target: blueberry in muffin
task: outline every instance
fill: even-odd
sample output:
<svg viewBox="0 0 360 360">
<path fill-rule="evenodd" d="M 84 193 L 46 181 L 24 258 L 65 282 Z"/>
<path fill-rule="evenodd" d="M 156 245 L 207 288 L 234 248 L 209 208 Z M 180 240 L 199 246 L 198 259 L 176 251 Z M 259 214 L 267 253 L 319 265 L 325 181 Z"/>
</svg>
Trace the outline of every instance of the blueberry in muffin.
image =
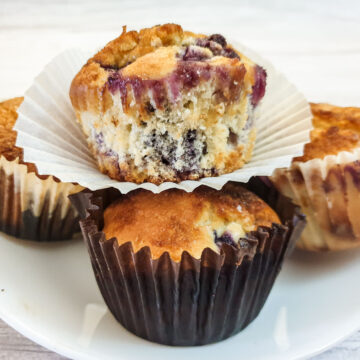
<svg viewBox="0 0 360 360">
<path fill-rule="evenodd" d="M 179 25 L 167 24 L 137 31 L 127 31 L 125 26 L 122 35 L 109 43 L 84 65 L 71 84 L 70 96 L 76 115 L 101 171 L 114 179 L 139 183 L 147 181 L 159 184 L 166 181 L 177 182 L 188 179 L 196 179 L 228 173 L 240 168 L 250 159 L 255 139 L 254 109 L 265 94 L 266 80 L 266 71 L 232 47 L 221 34 L 207 36 L 184 31 Z"/>
</svg>

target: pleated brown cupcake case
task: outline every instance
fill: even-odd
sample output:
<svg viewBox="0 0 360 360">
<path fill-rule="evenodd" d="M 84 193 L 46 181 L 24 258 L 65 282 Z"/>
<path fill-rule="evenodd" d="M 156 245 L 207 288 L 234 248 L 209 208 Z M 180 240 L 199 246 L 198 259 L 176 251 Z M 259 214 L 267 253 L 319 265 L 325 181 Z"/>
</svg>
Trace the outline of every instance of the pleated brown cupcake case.
<svg viewBox="0 0 360 360">
<path fill-rule="evenodd" d="M 313 159 L 304 163 L 296 162 L 288 169 L 276 169 L 271 179 L 277 187 L 283 194 L 292 198 L 294 202 L 300 205 L 307 217 L 307 224 L 297 245 L 301 249 L 312 251 L 337 251 L 360 247 L 360 225 L 358 219 L 360 208 L 360 164 L 359 160 L 360 152 L 356 150 L 351 153 L 344 152 L 337 155 L 330 155 L 322 159 Z"/>
<path fill-rule="evenodd" d="M 83 187 L 69 183 L 62 183 L 57 181 L 51 176 L 39 178 L 34 172 L 28 172 L 27 166 L 19 163 L 18 159 L 9 162 L 5 157 L 0 156 L 0 230 L 10 235 L 25 239 L 42 242 L 67 240 L 71 238 L 74 233 L 80 231 L 79 224 L 79 215 L 77 211 L 68 200 L 68 195 L 81 191 Z"/>
<path fill-rule="evenodd" d="M 112 314 L 126 329 L 143 338 L 156 342 L 169 345 L 201 345 L 219 341 L 237 333 L 248 325 L 257 316 L 264 304 L 280 269 L 287 252 L 293 247 L 305 224 L 304 217 L 292 203 L 258 179 L 252 179 L 248 185 L 249 189 L 265 199 L 278 213 L 285 225 L 273 224 L 271 228 L 260 227 L 241 240 L 238 250 L 224 243 L 219 254 L 207 248 L 199 260 L 184 251 L 180 262 L 174 262 L 166 252 L 158 259 L 152 259 L 150 249 L 146 246 L 135 254 L 130 242 L 119 246 L 115 238 L 107 240 L 101 231 L 103 219 L 103 208 L 116 196 L 122 195 L 111 190 L 96 193 L 84 192 L 70 196 L 71 200 L 83 218 L 80 223 L 85 241 L 87 245 L 96 279 L 104 299 Z"/>
</svg>

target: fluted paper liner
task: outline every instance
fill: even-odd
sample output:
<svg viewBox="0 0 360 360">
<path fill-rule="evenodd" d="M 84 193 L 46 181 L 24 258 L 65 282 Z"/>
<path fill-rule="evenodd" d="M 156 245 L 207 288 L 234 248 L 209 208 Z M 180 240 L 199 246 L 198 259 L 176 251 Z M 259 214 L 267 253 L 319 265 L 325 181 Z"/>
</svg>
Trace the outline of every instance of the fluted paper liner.
<svg viewBox="0 0 360 360">
<path fill-rule="evenodd" d="M 27 166 L 19 163 L 18 159 L 9 162 L 5 157 L 0 156 L 0 230 L 10 235 L 26 239 L 45 242 L 70 239 L 74 233 L 80 231 L 78 223 L 79 219 L 78 212 L 72 206 L 67 196 L 84 188 L 77 185 L 61 183 L 54 180 L 51 175 L 42 180 L 33 172 L 28 172 Z"/>
<path fill-rule="evenodd" d="M 112 314 L 126 329 L 143 338 L 163 344 L 185 346 L 206 344 L 219 341 L 237 333 L 244 328 L 257 316 L 264 304 L 280 269 L 285 255 L 296 241 L 305 223 L 304 218 L 288 200 L 269 189 L 257 179 L 251 182 L 250 189 L 267 198 L 272 206 L 277 209 L 285 224 L 273 224 L 271 228 L 261 227 L 247 235 L 245 242 L 247 246 L 237 249 L 227 244 L 223 245 L 219 254 L 208 248 L 204 250 L 200 259 L 196 259 L 184 251 L 180 262 L 173 261 L 167 252 L 157 259 L 152 259 L 149 247 L 145 247 L 134 253 L 131 242 L 119 246 L 115 238 L 106 240 L 102 231 L 103 209 L 116 196 L 103 192 L 98 198 L 94 193 L 84 192 L 69 197 L 84 218 L 80 223 L 84 239 L 87 245 L 96 279 L 104 299 Z"/>
<path fill-rule="evenodd" d="M 336 155 L 329 155 L 321 159 L 313 159 L 306 162 L 296 162 L 288 169 L 280 169 L 275 172 L 272 180 L 285 195 L 290 197 L 301 206 L 307 217 L 307 225 L 297 245 L 303 249 L 314 251 L 343 250 L 360 246 L 360 224 L 359 220 L 360 208 L 360 149 L 355 149 L 351 152 L 343 151 Z"/>
<path fill-rule="evenodd" d="M 69 98 L 69 90 L 72 79 L 92 54 L 78 49 L 68 50 L 58 56 L 46 66 L 25 94 L 24 100 L 18 111 L 19 115 L 15 127 L 18 132 L 17 146 L 24 148 L 24 160 L 35 163 L 40 174 L 51 174 L 65 182 L 74 182 L 92 190 L 114 187 L 124 193 L 139 188 L 147 189 L 155 193 L 171 188 L 179 188 L 189 192 L 201 185 L 206 185 L 219 190 L 227 181 L 247 182 L 250 177 L 257 175 L 271 175 L 274 169 L 289 166 L 293 157 L 302 154 L 303 145 L 308 141 L 311 127 L 311 113 L 308 103 L 302 94 L 280 73 L 268 62 L 249 49 L 233 41 L 234 46 L 266 69 L 268 76 L 265 96 L 255 111 L 257 137 L 250 162 L 235 172 L 215 177 L 204 178 L 198 181 L 185 180 L 179 183 L 166 182 L 160 185 L 149 183 L 138 184 L 113 180 L 99 171 L 95 160 L 89 150 L 84 136 L 77 123 Z"/>
</svg>

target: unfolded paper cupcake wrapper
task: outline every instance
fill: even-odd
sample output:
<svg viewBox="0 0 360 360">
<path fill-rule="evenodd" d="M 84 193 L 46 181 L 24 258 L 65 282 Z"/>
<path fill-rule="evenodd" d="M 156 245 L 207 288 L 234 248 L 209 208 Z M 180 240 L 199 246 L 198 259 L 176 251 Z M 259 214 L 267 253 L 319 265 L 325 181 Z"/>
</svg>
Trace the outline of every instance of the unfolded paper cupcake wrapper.
<svg viewBox="0 0 360 360">
<path fill-rule="evenodd" d="M 144 188 L 155 193 L 171 188 L 179 188 L 189 192 L 201 185 L 206 185 L 219 190 L 227 181 L 247 182 L 250 177 L 257 175 L 271 175 L 274 169 L 289 166 L 293 157 L 302 154 L 303 145 L 308 141 L 311 127 L 311 113 L 308 103 L 302 94 L 280 73 L 268 62 L 264 60 L 256 53 L 234 41 L 233 45 L 267 70 L 267 88 L 265 96 L 255 111 L 257 137 L 251 161 L 235 172 L 215 177 L 204 178 L 198 181 L 185 180 L 179 183 L 167 182 L 157 185 L 150 183 L 138 184 L 113 180 L 99 171 L 96 162 L 87 146 L 84 135 L 77 123 L 69 98 L 69 90 L 72 79 L 92 54 L 78 49 L 68 50 L 58 56 L 46 66 L 25 94 L 24 100 L 19 109 L 19 116 L 14 129 L 18 130 L 17 145 L 24 148 L 24 160 L 35 163 L 40 174 L 52 174 L 62 181 L 77 183 L 92 190 L 114 187 L 124 193 L 139 188 Z"/>
<path fill-rule="evenodd" d="M 297 240 L 304 225 L 304 218 L 291 203 L 280 196 L 273 196 L 271 204 L 282 209 L 286 225 L 273 224 L 272 228 L 261 227 L 247 236 L 249 247 L 238 250 L 224 243 L 219 254 L 208 248 L 204 250 L 200 259 L 196 259 L 184 251 L 180 262 L 174 262 L 166 252 L 157 260 L 152 259 L 149 247 L 144 247 L 135 253 L 130 242 L 119 246 L 116 239 L 105 240 L 105 235 L 100 230 L 103 220 L 103 210 L 110 199 L 114 200 L 114 195 L 109 196 L 104 191 L 99 198 L 93 193 L 83 192 L 70 197 L 74 204 L 85 218 L 80 222 L 84 239 L 87 245 L 96 279 L 106 304 L 116 319 L 127 329 L 140 337 L 163 344 L 181 346 L 202 345 L 219 341 L 235 334 L 244 328 L 257 316 L 264 304 L 272 287 L 287 252 Z M 255 181 L 256 187 L 265 185 Z M 263 195 L 270 196 L 265 190 Z"/>
<path fill-rule="evenodd" d="M 307 218 L 307 225 L 297 245 L 303 249 L 314 251 L 343 250 L 360 246 L 360 224 L 359 220 L 360 208 L 360 148 L 350 152 L 341 152 L 337 155 L 329 155 L 322 159 L 313 159 L 303 163 L 299 162 L 293 164 L 290 169 L 278 169 L 272 178 L 278 189 L 295 202 L 300 205 Z"/>
<path fill-rule="evenodd" d="M 0 230 L 10 235 L 25 239 L 43 242 L 66 240 L 71 238 L 74 233 L 80 231 L 78 222 L 79 218 L 78 212 L 72 206 L 67 196 L 84 188 L 76 185 L 57 182 L 50 176 L 45 179 L 41 179 L 33 172 L 28 172 L 27 166 L 23 164 L 19 164 L 18 159 L 10 162 L 1 155 L 0 160 Z"/>
</svg>

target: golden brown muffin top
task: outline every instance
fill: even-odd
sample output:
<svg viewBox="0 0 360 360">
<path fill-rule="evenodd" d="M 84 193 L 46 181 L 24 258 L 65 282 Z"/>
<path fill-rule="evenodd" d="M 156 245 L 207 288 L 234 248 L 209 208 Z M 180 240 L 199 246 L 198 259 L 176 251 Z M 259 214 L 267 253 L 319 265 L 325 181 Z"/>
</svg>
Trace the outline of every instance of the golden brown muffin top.
<svg viewBox="0 0 360 360">
<path fill-rule="evenodd" d="M 126 26 L 123 26 L 123 32 L 119 37 L 111 41 L 89 61 L 98 63 L 105 67 L 112 67 L 121 68 L 146 54 L 150 53 L 160 47 L 168 47 L 179 43 L 185 35 L 180 25 L 172 24 L 166 24 L 162 25 L 158 25 L 150 28 L 146 28 L 139 31 L 127 31 Z M 192 35 L 192 33 L 187 32 L 186 35 Z"/>
<path fill-rule="evenodd" d="M 10 161 L 14 160 L 18 158 L 22 159 L 23 153 L 22 149 L 15 146 L 17 134 L 13 129 L 15 123 L 18 115 L 17 110 L 23 100 L 23 97 L 19 97 L 4 101 L 0 103 L 0 155 L 3 155 L 6 159 Z"/>
<path fill-rule="evenodd" d="M 179 261 L 183 251 L 187 251 L 196 258 L 200 258 L 202 252 L 207 246 L 218 253 L 219 249 L 214 240 L 228 242 L 229 236 L 236 242 L 247 233 L 256 229 L 260 226 L 269 226 L 273 223 L 280 223 L 278 216 L 268 205 L 254 194 L 239 185 L 227 184 L 220 192 L 203 186 L 190 193 L 175 189 L 164 191 L 159 194 L 155 194 L 144 190 L 138 190 L 122 197 L 107 207 L 104 213 L 104 231 L 107 240 L 116 236 L 119 245 L 131 241 L 136 252 L 145 246 L 150 246 L 153 258 L 158 258 L 167 250 L 174 261 Z"/>
<path fill-rule="evenodd" d="M 23 149 L 18 147 L 15 145 L 16 141 L 17 133 L 13 128 L 17 119 L 18 115 L 17 111 L 19 107 L 24 99 L 23 97 L 18 97 L 11 99 L 7 100 L 0 103 L 0 156 L 4 156 L 8 161 L 13 161 L 18 159 L 20 164 L 26 165 L 28 172 L 35 172 L 40 179 L 44 179 L 48 178 L 48 175 L 38 175 L 36 167 L 34 163 L 28 163 L 23 161 Z M 55 181 L 59 181 L 58 179 L 54 178 Z"/>
<path fill-rule="evenodd" d="M 123 32 L 119 37 L 111 41 L 93 57 L 89 59 L 73 80 L 70 89 L 70 96 L 72 104 L 76 111 L 85 110 L 93 103 L 94 110 L 98 110 L 97 99 L 100 93 L 103 97 L 107 96 L 103 89 L 109 77 L 109 71 L 121 71 L 122 75 L 126 77 L 136 76 L 140 79 L 145 80 L 163 78 L 175 69 L 178 60 L 176 55 L 180 46 L 193 43 L 195 39 L 205 38 L 205 35 L 184 31 L 180 25 L 174 24 L 155 25 L 138 31 L 127 31 L 126 26 L 123 26 Z M 227 50 L 241 56 L 241 60 L 224 56 L 216 56 L 207 63 L 213 65 L 244 66 L 246 70 L 245 76 L 254 86 L 255 78 L 255 68 L 252 61 L 235 50 L 230 44 L 226 44 Z M 202 47 L 201 52 L 209 51 Z"/>
<path fill-rule="evenodd" d="M 148 28 L 138 31 L 127 31 L 126 26 L 123 26 L 123 32 L 119 37 L 111 41 L 100 51 L 93 57 L 88 60 L 87 63 L 76 76 L 73 80 L 70 90 L 70 96 L 72 103 L 75 108 L 80 108 L 84 105 L 80 102 L 84 101 L 85 92 L 89 93 L 93 92 L 98 93 L 97 89 L 106 83 L 108 76 L 106 69 L 120 69 L 160 47 L 174 45 L 182 39 L 183 33 L 182 29 L 179 25 L 171 24 L 165 24 L 165 25 Z"/>
<path fill-rule="evenodd" d="M 304 152 L 303 156 L 294 158 L 293 161 L 304 162 L 316 158 L 322 159 L 327 155 L 335 155 L 342 151 L 350 151 L 355 148 L 360 146 L 360 108 L 352 107 L 339 107 L 327 104 L 315 104 L 311 103 L 311 108 L 313 115 L 313 129 L 310 136 L 311 142 L 304 145 Z"/>
</svg>

